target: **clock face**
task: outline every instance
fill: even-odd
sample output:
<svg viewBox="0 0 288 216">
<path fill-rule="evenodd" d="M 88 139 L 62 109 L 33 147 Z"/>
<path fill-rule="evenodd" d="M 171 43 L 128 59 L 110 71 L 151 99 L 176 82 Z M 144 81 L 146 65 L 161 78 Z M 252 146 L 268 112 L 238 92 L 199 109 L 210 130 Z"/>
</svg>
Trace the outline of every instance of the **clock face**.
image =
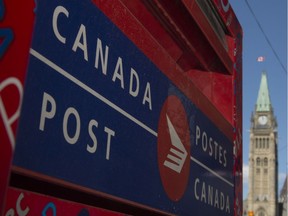
<svg viewBox="0 0 288 216">
<path fill-rule="evenodd" d="M 267 116 L 260 116 L 258 119 L 259 124 L 264 125 L 268 122 L 268 120 Z"/>
</svg>

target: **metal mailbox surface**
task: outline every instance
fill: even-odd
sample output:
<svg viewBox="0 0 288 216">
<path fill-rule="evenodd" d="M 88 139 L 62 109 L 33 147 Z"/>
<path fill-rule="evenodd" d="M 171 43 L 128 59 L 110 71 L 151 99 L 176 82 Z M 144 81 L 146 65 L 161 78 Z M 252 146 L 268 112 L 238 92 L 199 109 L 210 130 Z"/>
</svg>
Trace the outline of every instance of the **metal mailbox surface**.
<svg viewBox="0 0 288 216">
<path fill-rule="evenodd" d="M 14 160 L 15 169 L 32 176 L 61 182 L 75 188 L 86 188 L 113 198 L 119 198 L 125 202 L 142 205 L 172 214 L 185 215 L 210 215 L 214 214 L 234 215 L 234 207 L 233 142 L 194 102 L 205 100 L 203 94 L 193 100 L 183 91 L 178 82 L 170 79 L 93 3 L 88 1 L 42 1 L 37 4 L 36 21 L 30 53 L 30 59 Z"/>
</svg>

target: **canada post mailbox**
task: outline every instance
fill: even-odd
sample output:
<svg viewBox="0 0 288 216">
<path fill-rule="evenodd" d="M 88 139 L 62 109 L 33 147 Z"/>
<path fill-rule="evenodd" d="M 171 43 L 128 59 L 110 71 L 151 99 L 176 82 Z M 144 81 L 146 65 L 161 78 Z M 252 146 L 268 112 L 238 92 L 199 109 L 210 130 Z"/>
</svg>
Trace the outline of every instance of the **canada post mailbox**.
<svg viewBox="0 0 288 216">
<path fill-rule="evenodd" d="M 14 157 L 12 172 L 79 191 L 87 192 L 134 206 L 139 206 L 166 214 L 179 215 L 241 215 L 242 182 L 242 128 L 242 35 L 241 28 L 228 1 L 220 0 L 201 1 L 195 0 L 170 1 L 154 0 L 148 1 L 112 0 L 108 1 L 70 0 L 46 1 L 37 1 L 35 16 L 35 21 L 22 107 Z"/>
</svg>

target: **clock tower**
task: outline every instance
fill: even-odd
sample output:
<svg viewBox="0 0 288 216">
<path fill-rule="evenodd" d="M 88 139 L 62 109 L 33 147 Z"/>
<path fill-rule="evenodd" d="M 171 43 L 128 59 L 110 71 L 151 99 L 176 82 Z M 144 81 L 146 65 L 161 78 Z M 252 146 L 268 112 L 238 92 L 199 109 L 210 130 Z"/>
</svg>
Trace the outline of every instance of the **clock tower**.
<svg viewBox="0 0 288 216">
<path fill-rule="evenodd" d="M 261 78 L 260 86 L 254 112 L 252 114 L 251 119 L 250 138 L 249 161 L 249 182 L 248 205 L 248 215 L 261 216 L 277 216 L 277 204 L 278 174 L 277 139 L 277 123 L 270 100 L 266 73 L 263 72 Z"/>
</svg>

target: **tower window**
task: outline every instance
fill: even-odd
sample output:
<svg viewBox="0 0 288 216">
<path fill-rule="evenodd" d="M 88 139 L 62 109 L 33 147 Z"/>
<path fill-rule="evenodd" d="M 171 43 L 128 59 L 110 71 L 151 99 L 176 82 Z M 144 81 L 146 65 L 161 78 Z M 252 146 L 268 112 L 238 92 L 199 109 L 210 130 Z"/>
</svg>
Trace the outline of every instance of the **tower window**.
<svg viewBox="0 0 288 216">
<path fill-rule="evenodd" d="M 268 159 L 266 158 L 264 158 L 264 166 L 268 166 Z"/>
<path fill-rule="evenodd" d="M 263 209 L 262 211 L 261 211 L 256 215 L 259 216 L 266 216 L 265 212 L 264 211 Z"/>
<path fill-rule="evenodd" d="M 266 146 L 268 150 L 269 148 L 269 138 L 267 138 L 267 146 Z"/>
<path fill-rule="evenodd" d="M 256 160 L 256 165 L 259 166 L 260 166 L 260 162 L 261 164 L 259 156 Z"/>
<path fill-rule="evenodd" d="M 256 138 L 256 150 L 258 147 L 258 138 Z"/>
<path fill-rule="evenodd" d="M 261 148 L 265 148 L 265 139 L 263 138 L 261 138 Z"/>
</svg>

